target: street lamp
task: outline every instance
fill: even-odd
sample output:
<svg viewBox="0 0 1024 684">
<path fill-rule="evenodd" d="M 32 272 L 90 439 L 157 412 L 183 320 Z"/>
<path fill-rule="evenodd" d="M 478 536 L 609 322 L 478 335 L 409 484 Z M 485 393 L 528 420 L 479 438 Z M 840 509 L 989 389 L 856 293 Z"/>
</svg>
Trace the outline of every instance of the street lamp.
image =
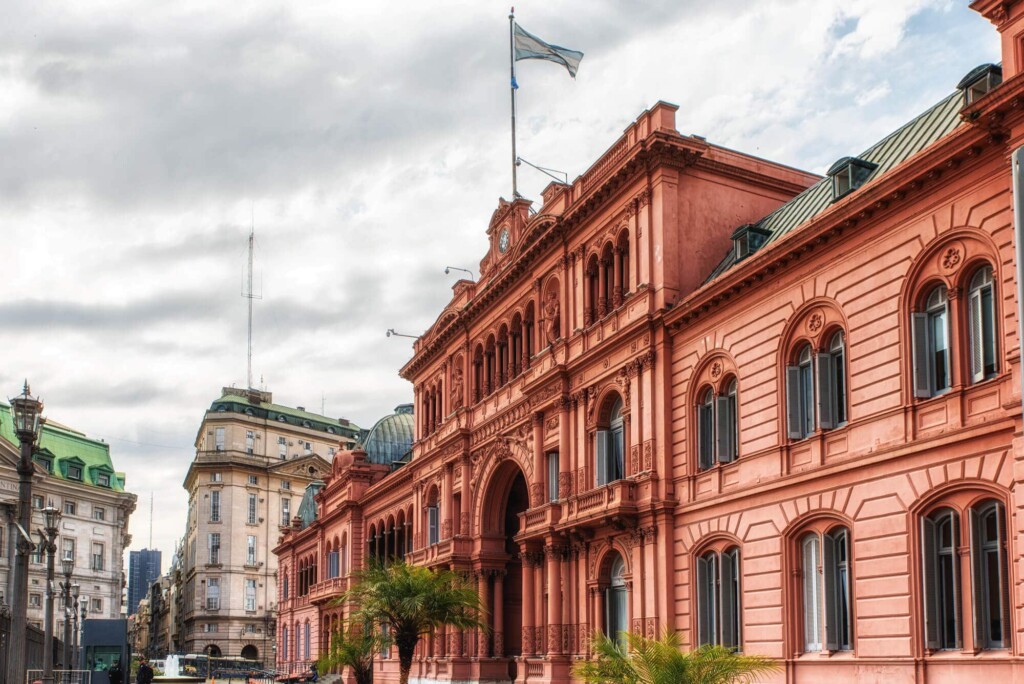
<svg viewBox="0 0 1024 684">
<path fill-rule="evenodd" d="M 14 430 L 20 444 L 20 457 L 17 469 L 19 477 L 19 496 L 18 523 L 20 535 L 14 560 L 11 602 L 11 635 L 8 653 L 7 682 L 24 682 L 26 673 L 27 599 L 28 593 L 28 561 L 33 545 L 28 531 L 31 527 L 31 499 L 33 468 L 32 455 L 40 432 L 43 403 L 32 396 L 26 379 L 22 395 L 10 400 L 11 410 L 14 420 Z"/>
<path fill-rule="evenodd" d="M 71 625 L 73 620 L 74 608 L 71 602 L 72 591 L 73 585 L 76 589 L 78 584 L 72 585 L 71 578 L 74 568 L 75 560 L 72 552 L 66 551 L 64 557 L 61 562 L 64 579 L 60 586 L 62 591 L 64 612 L 65 617 L 63 639 L 64 646 L 62 662 L 64 671 L 70 670 L 71 638 Z"/>
<path fill-rule="evenodd" d="M 38 532 L 41 538 L 40 550 L 46 552 L 46 587 L 44 613 L 44 667 L 42 679 L 43 684 L 53 684 L 53 664 L 54 655 L 53 651 L 54 611 L 54 558 L 56 550 L 56 539 L 59 531 L 58 526 L 61 516 L 60 511 L 51 505 L 43 509 L 44 523 L 44 529 Z"/>
<path fill-rule="evenodd" d="M 80 616 L 76 616 L 74 640 L 76 644 L 74 660 L 75 669 L 84 669 L 84 649 L 81 644 L 84 640 L 84 624 L 87 612 L 87 599 L 82 597 L 80 607 Z M 72 587 L 72 593 L 74 601 L 72 608 L 74 611 L 79 599 L 79 585 L 75 584 Z"/>
</svg>

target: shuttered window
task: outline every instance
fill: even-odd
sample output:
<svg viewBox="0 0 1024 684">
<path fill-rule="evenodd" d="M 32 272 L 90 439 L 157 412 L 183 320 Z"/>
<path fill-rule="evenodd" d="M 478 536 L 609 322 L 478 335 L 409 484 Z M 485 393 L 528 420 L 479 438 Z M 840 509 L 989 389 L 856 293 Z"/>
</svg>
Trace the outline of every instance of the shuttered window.
<svg viewBox="0 0 1024 684">
<path fill-rule="evenodd" d="M 829 430 L 844 425 L 847 421 L 847 401 L 846 354 L 845 333 L 841 329 L 832 334 L 824 351 L 814 354 L 809 344 L 803 345 L 796 356 L 796 364 L 786 368 L 786 389 L 787 431 L 790 439 L 804 439 L 814 433 L 816 429 Z"/>
<path fill-rule="evenodd" d="M 709 552 L 697 558 L 697 603 L 698 637 L 699 645 L 719 645 L 739 650 L 741 644 L 740 613 L 740 586 L 739 549 L 734 547 L 721 553 Z"/>
<path fill-rule="evenodd" d="M 547 456 L 548 495 L 549 501 L 556 501 L 559 497 L 559 452 L 550 452 Z"/>
<path fill-rule="evenodd" d="M 997 371 L 996 356 L 996 324 L 993 294 L 993 279 L 991 267 L 986 265 L 977 271 L 971 279 L 968 297 L 968 329 L 970 344 L 970 370 L 972 382 L 980 382 L 995 375 Z"/>
<path fill-rule="evenodd" d="M 808 652 L 847 650 L 852 649 L 852 629 L 850 553 L 849 530 L 839 527 L 825 533 L 813 532 L 806 535 L 801 540 L 802 609 L 804 633 L 804 650 Z"/>
<path fill-rule="evenodd" d="M 602 486 L 625 477 L 624 459 L 625 445 L 624 423 L 621 400 L 616 400 L 610 412 L 608 428 L 595 431 L 595 481 L 597 486 Z"/>
<path fill-rule="evenodd" d="M 797 356 L 797 365 L 787 367 L 787 425 L 790 438 L 795 439 L 803 439 L 811 435 L 815 430 L 815 419 L 814 366 L 811 348 L 809 344 L 803 346 Z"/>
<path fill-rule="evenodd" d="M 629 629 L 627 612 L 628 602 L 627 588 L 625 578 L 625 564 L 621 556 L 616 555 L 611 564 L 609 585 L 605 592 L 605 623 L 607 635 L 618 642 L 621 646 L 625 647 L 625 633 Z"/>
<path fill-rule="evenodd" d="M 427 507 L 428 517 L 428 543 L 432 545 L 439 543 L 439 509 L 437 505 Z"/>
<path fill-rule="evenodd" d="M 959 613 L 960 589 L 959 564 L 956 559 L 959 537 L 959 519 L 956 513 L 949 509 L 941 509 L 928 517 L 922 519 L 921 532 L 923 563 L 923 582 L 925 614 L 926 646 L 932 650 L 960 648 L 960 618 Z"/>
<path fill-rule="evenodd" d="M 727 463 L 734 461 L 738 455 L 737 382 L 733 377 L 727 381 L 721 395 L 716 395 L 710 386 L 700 393 L 700 400 L 697 407 L 697 426 L 698 468 L 702 471 L 713 466 L 716 462 Z"/>
<path fill-rule="evenodd" d="M 709 469 L 714 463 L 714 427 L 715 423 L 714 416 L 714 392 L 710 387 L 703 392 L 697 408 L 698 416 L 698 443 L 699 469 Z"/>
<path fill-rule="evenodd" d="M 948 308 L 947 289 L 940 285 L 931 290 L 926 300 L 924 312 L 912 314 L 912 327 L 915 397 L 931 397 L 946 391 L 951 387 L 950 370 Z"/>
</svg>

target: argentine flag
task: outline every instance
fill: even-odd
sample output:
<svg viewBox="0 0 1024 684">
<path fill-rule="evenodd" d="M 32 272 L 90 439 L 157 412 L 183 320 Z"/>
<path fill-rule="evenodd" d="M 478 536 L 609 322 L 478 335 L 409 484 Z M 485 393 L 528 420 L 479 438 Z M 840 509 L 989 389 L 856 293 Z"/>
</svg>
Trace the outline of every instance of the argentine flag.
<svg viewBox="0 0 1024 684">
<path fill-rule="evenodd" d="M 582 52 L 550 44 L 534 36 L 515 24 L 514 29 L 514 46 L 515 60 L 538 59 L 555 62 L 566 67 L 571 77 L 575 78 L 580 62 L 583 56 Z M 513 80 L 513 88 L 518 88 L 517 84 Z"/>
</svg>

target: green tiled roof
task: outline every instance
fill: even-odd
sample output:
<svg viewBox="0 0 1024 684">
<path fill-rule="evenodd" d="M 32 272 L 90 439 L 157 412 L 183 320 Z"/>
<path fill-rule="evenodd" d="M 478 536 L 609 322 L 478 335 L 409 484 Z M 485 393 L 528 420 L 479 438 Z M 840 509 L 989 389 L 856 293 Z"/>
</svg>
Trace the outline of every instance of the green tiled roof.
<svg viewBox="0 0 1024 684">
<path fill-rule="evenodd" d="M 247 409 L 252 409 L 255 416 L 273 421 L 279 421 L 284 418 L 283 422 L 293 425 L 302 426 L 326 432 L 330 429 L 335 434 L 356 438 L 359 434 L 361 429 L 351 421 L 344 425 L 340 420 L 327 417 L 303 410 L 267 402 L 252 403 L 245 398 L 234 394 L 224 394 L 211 404 L 210 411 L 217 412 L 223 406 L 224 410 L 240 413 L 245 413 Z M 308 422 L 309 426 L 303 425 Z"/>
<path fill-rule="evenodd" d="M 963 93 L 958 90 L 947 97 L 866 150 L 856 157 L 877 166 L 866 180 L 865 185 L 875 181 L 897 166 L 951 132 L 961 124 L 959 113 L 963 105 Z M 763 249 L 775 241 L 800 228 L 833 205 L 832 178 L 827 176 L 822 179 L 770 214 L 753 224 L 769 232 Z M 735 250 L 731 250 L 704 282 L 709 282 L 728 270 L 736 263 Z M 857 195 L 855 191 L 847 197 Z"/>
<path fill-rule="evenodd" d="M 114 470 L 107 443 L 88 438 L 84 434 L 53 422 L 44 422 L 34 457 L 37 463 L 47 459 L 52 463 L 50 471 L 53 476 L 61 479 L 70 480 L 68 476 L 68 465 L 78 465 L 82 471 L 82 483 L 103 487 L 98 482 L 100 477 L 104 475 L 109 478 L 110 486 L 105 487 L 119 492 L 124 491 L 125 474 Z M 0 403 L 0 437 L 13 445 L 17 451 L 20 444 L 14 432 L 12 412 L 8 404 Z"/>
</svg>

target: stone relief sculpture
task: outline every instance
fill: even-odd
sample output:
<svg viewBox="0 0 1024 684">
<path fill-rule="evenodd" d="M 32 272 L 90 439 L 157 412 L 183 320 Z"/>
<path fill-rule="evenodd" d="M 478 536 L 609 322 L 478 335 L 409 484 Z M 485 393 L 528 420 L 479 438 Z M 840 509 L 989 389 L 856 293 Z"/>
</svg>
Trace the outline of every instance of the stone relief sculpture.
<svg viewBox="0 0 1024 684">
<path fill-rule="evenodd" d="M 560 314 L 559 312 L 560 308 L 557 293 L 551 290 L 546 299 L 544 305 L 545 327 L 546 339 L 548 344 L 552 344 L 560 338 Z"/>
<path fill-rule="evenodd" d="M 453 370 L 452 377 L 451 395 L 450 396 L 452 409 L 457 409 L 462 407 L 464 402 L 463 389 L 463 374 L 461 368 L 457 367 Z"/>
</svg>

